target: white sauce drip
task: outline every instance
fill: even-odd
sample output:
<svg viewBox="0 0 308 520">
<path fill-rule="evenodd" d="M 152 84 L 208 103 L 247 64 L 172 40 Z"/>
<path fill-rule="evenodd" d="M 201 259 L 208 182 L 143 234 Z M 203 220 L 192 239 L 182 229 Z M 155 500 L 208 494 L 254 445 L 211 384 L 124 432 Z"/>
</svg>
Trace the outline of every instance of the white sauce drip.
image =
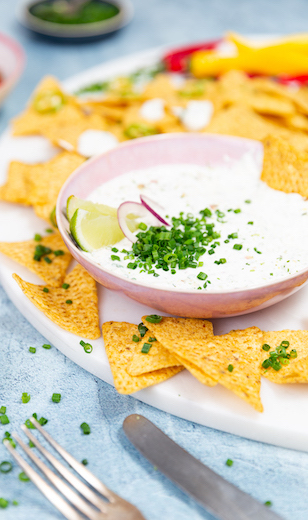
<svg viewBox="0 0 308 520">
<path fill-rule="evenodd" d="M 165 102 L 163 99 L 159 98 L 154 98 L 145 102 L 144 102 L 140 108 L 139 112 L 141 116 L 145 119 L 149 121 L 157 121 L 161 119 L 165 116 L 165 112 L 164 108 Z"/>
<path fill-rule="evenodd" d="M 90 195 L 89 200 L 116 206 L 127 200 L 140 202 L 139 194 L 143 193 L 154 200 L 165 208 L 165 215 L 177 217 L 181 211 L 199 216 L 199 211 L 207 207 L 211 207 L 215 229 L 222 236 L 216 240 L 221 243 L 212 255 L 207 254 L 211 246 L 206 246 L 207 252 L 198 260 L 204 262 L 202 267 L 179 270 L 173 275 L 168 271 L 158 270 L 159 277 L 140 272 L 140 268 L 133 270 L 126 267 L 131 260 L 124 260 L 124 254 L 117 253 L 121 261 L 111 261 L 111 247 L 102 248 L 92 253 L 83 253 L 108 271 L 122 278 L 139 281 L 149 286 L 172 289 L 173 288 L 193 290 L 204 284 L 196 277 L 199 272 L 205 272 L 211 282 L 204 291 L 225 291 L 237 289 L 244 289 L 265 285 L 292 275 L 308 266 L 308 203 L 299 194 L 287 194 L 272 189 L 259 180 L 260 172 L 255 159 L 249 154 L 245 154 L 238 162 L 232 162 L 226 157 L 223 164 L 216 166 L 201 166 L 188 164 L 162 165 L 144 170 L 133 171 L 105 183 Z M 115 246 L 120 252 L 123 248 L 131 251 L 131 242 L 125 238 Z M 222 222 L 217 222 L 215 207 L 226 214 Z M 238 238 L 232 239 L 226 245 L 224 241 L 230 233 L 238 233 Z M 218 265 L 213 262 L 226 257 L 227 263 Z M 242 244 L 242 250 L 233 249 L 234 244 Z M 241 208 L 240 214 L 227 210 Z M 251 203 L 244 202 L 251 199 Z"/>
<path fill-rule="evenodd" d="M 110 132 L 106 131 L 94 130 L 88 130 L 84 131 L 80 136 L 79 135 L 77 149 L 79 154 L 87 157 L 91 157 L 95 155 L 98 155 L 111 149 L 117 146 L 118 142 L 117 138 Z"/>
<path fill-rule="evenodd" d="M 197 131 L 201 130 L 206 127 L 209 123 L 213 115 L 214 109 L 212 102 L 207 100 L 199 101 L 188 101 L 187 106 L 179 116 L 184 126 L 190 131 Z M 173 108 L 178 108 L 177 106 Z"/>
</svg>

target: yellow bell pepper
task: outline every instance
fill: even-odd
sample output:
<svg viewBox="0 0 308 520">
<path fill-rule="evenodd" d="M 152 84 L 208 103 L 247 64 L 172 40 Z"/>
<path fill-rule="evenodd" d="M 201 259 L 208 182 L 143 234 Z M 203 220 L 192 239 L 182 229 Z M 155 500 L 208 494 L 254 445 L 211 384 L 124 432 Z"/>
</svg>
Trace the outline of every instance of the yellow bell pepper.
<svg viewBox="0 0 308 520">
<path fill-rule="evenodd" d="M 256 39 L 253 43 L 246 38 L 241 36 L 236 33 L 229 32 L 226 36 L 226 40 L 234 43 L 239 53 L 251 50 L 262 49 L 274 50 L 275 49 L 280 52 L 294 52 L 306 55 L 308 56 L 308 33 L 299 34 L 291 35 L 275 39 L 271 41 L 266 45 L 259 43 Z"/>
</svg>

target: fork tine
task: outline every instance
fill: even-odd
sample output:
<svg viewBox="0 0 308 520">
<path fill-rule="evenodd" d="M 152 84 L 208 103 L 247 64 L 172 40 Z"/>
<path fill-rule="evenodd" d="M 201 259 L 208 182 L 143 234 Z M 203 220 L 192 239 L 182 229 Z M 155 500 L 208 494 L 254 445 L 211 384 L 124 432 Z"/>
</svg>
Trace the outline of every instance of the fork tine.
<svg viewBox="0 0 308 520">
<path fill-rule="evenodd" d="M 32 434 L 28 428 L 23 424 L 21 427 L 23 431 L 27 436 L 34 444 L 37 449 L 42 453 L 64 478 L 82 494 L 86 498 L 102 512 L 106 512 L 107 508 L 107 503 L 97 495 L 74 475 L 59 461 L 47 450 L 43 447 L 36 437 Z M 31 454 L 28 455 L 32 458 L 33 451 L 29 450 Z M 26 447 L 28 451 L 28 447 L 26 446 Z"/>
<path fill-rule="evenodd" d="M 48 484 L 42 478 L 16 451 L 11 445 L 8 440 L 4 440 L 3 442 L 5 446 L 20 466 L 31 480 L 45 496 L 68 520 L 83 520 L 81 516 L 64 500 L 58 492 L 57 492 Z"/>
<path fill-rule="evenodd" d="M 16 433 L 13 433 L 12 436 L 18 443 L 24 451 L 45 475 L 56 488 L 78 509 L 83 513 L 91 520 L 98 520 L 98 511 L 93 509 L 90 505 L 86 502 L 73 490 L 69 486 L 47 467 L 43 461 L 37 457 L 37 456 L 19 437 Z"/>
<path fill-rule="evenodd" d="M 30 420 L 33 424 L 44 437 L 58 452 L 68 463 L 74 470 L 78 473 L 93 487 L 100 493 L 107 498 L 110 502 L 114 502 L 118 497 L 118 496 L 110 490 L 95 476 L 82 464 L 80 463 L 53 439 L 41 426 L 37 420 L 33 417 L 31 417 Z"/>
</svg>

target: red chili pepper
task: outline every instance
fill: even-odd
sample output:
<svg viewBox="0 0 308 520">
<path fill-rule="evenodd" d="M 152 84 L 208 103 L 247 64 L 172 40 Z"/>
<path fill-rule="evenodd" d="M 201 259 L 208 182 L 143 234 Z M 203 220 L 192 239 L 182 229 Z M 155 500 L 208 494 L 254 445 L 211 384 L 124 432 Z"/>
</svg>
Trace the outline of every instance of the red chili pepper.
<svg viewBox="0 0 308 520">
<path fill-rule="evenodd" d="M 307 74 L 305 75 L 291 76 L 283 75 L 285 76 L 280 76 L 277 78 L 279 82 L 279 83 L 286 84 L 286 85 L 290 83 L 295 82 L 299 84 L 299 85 L 303 85 L 307 83 L 308 83 L 308 76 Z"/>
<path fill-rule="evenodd" d="M 183 47 L 173 51 L 171 51 L 163 57 L 163 61 L 165 65 L 167 70 L 173 72 L 183 72 L 187 70 L 188 57 L 194 52 L 201 50 L 209 50 L 214 49 L 222 42 L 222 38 L 218 40 L 214 40 L 198 44 Z"/>
</svg>

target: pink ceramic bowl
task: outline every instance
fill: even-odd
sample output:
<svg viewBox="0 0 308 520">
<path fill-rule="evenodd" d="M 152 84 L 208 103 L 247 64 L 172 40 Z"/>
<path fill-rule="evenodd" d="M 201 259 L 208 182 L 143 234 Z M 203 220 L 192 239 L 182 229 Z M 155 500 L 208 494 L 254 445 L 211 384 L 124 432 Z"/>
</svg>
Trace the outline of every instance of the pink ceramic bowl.
<svg viewBox="0 0 308 520">
<path fill-rule="evenodd" d="M 0 84 L 0 106 L 18 80 L 22 73 L 25 63 L 25 55 L 22 47 L 14 40 L 6 35 L 0 33 L 0 74 L 2 78 L 2 82 Z"/>
<path fill-rule="evenodd" d="M 150 287 L 143 283 L 128 280 L 106 270 L 90 260 L 75 245 L 68 234 L 68 222 L 63 212 L 68 197 L 73 194 L 84 199 L 94 190 L 106 181 L 132 170 L 142 169 L 162 164 L 186 163 L 200 165 L 221 163 L 227 155 L 231 160 L 237 160 L 247 151 L 253 154 L 261 169 L 263 152 L 262 145 L 256 141 L 226 136 L 203 134 L 183 134 L 168 134 L 135 140 L 121 144 L 116 148 L 86 162 L 72 174 L 62 189 L 58 199 L 56 216 L 60 233 L 72 255 L 98 282 L 109 289 L 121 291 L 129 297 L 166 313 L 185 317 L 212 318 L 240 315 L 262 309 L 276 303 L 297 291 L 308 279 L 308 268 L 292 276 L 271 284 L 239 290 L 201 293 L 196 290 L 173 289 L 168 290 Z"/>
</svg>

